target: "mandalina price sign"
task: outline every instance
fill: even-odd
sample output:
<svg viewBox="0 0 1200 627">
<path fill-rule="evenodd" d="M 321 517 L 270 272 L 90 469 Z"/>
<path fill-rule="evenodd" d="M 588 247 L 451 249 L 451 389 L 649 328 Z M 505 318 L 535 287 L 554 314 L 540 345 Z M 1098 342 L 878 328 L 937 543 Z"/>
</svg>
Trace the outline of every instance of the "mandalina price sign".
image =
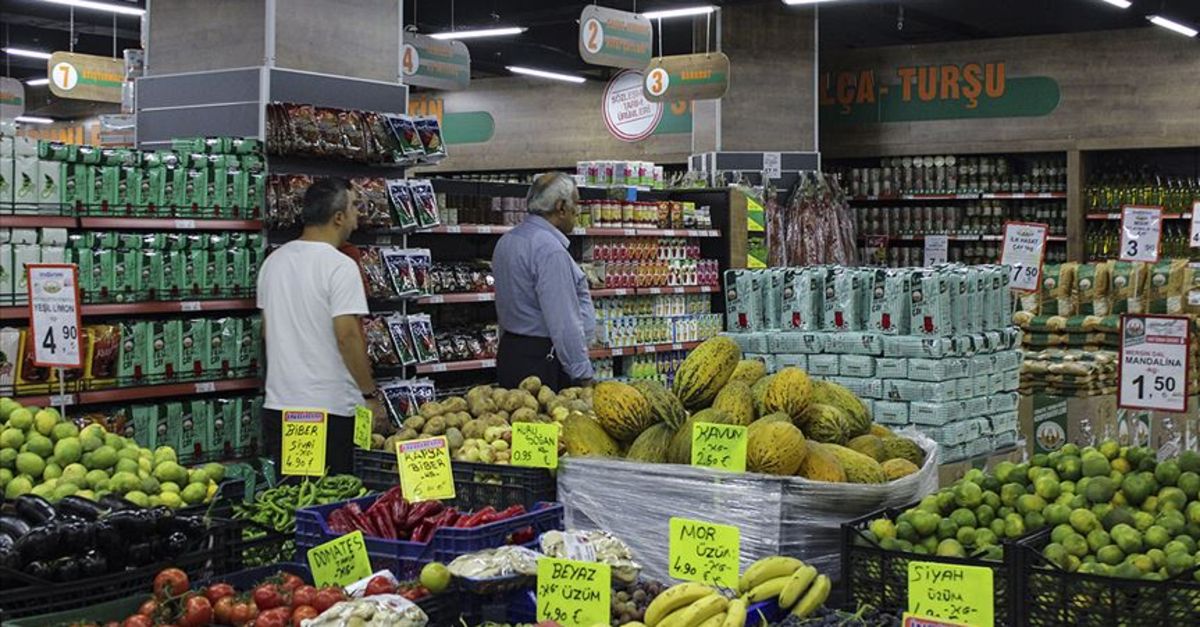
<svg viewBox="0 0 1200 627">
<path fill-rule="evenodd" d="M 325 471 L 327 412 L 323 410 L 303 409 L 282 411 L 282 422 L 281 471 L 282 475 L 323 476 Z"/>
<path fill-rule="evenodd" d="M 362 532 L 355 531 L 307 550 L 307 559 L 317 586 L 345 586 L 371 575 L 373 573 Z"/>
<path fill-rule="evenodd" d="M 512 424 L 512 448 L 511 465 L 518 466 L 555 469 L 558 465 L 559 425 L 524 422 L 520 422 Z"/>
<path fill-rule="evenodd" d="M 538 560 L 537 585 L 537 620 L 542 621 L 554 621 L 565 627 L 592 627 L 596 625 L 608 625 L 611 619 L 611 567 L 606 564 L 547 558 L 542 558 Z"/>
<path fill-rule="evenodd" d="M 396 443 L 396 452 L 403 495 L 406 500 L 413 502 L 432 500 L 451 499 L 456 496 L 455 487 L 446 437 L 440 436 L 433 438 Z"/>
</svg>

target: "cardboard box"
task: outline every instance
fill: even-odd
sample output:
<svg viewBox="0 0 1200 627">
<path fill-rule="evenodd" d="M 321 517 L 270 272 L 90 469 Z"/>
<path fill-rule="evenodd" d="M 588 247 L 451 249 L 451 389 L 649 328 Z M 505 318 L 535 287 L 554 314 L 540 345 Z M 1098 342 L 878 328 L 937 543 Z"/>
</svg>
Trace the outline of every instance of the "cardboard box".
<svg viewBox="0 0 1200 627">
<path fill-rule="evenodd" d="M 938 470 L 939 487 L 945 487 L 952 484 L 962 478 L 971 468 L 977 468 L 986 472 L 992 471 L 1000 462 L 1007 461 L 1019 464 L 1024 457 L 1022 448 L 1018 446 L 1002 451 L 995 452 L 965 460 L 939 465 Z"/>
<path fill-rule="evenodd" d="M 166 441 L 158 441 L 159 446 L 165 445 L 170 446 L 182 454 L 187 454 L 190 450 L 183 450 L 182 445 L 185 428 L 184 422 L 185 418 L 184 405 L 180 402 L 168 402 L 160 410 L 160 422 L 159 437 L 164 437 Z M 190 424 L 186 427 L 190 431 Z M 162 428 L 165 424 L 165 432 Z"/>
<path fill-rule="evenodd" d="M 1174 457 L 1184 450 L 1196 450 L 1200 426 L 1200 396 L 1194 395 L 1188 398 L 1187 410 L 1181 413 L 1160 411 L 1119 410 L 1118 414 L 1117 429 L 1118 437 L 1123 443 L 1126 436 L 1136 436 L 1137 445 L 1149 447 L 1157 451 L 1159 460 Z"/>
<path fill-rule="evenodd" d="M 1070 442 L 1082 447 L 1095 444 L 1108 437 L 1115 436 L 1117 431 L 1117 400 L 1115 395 L 1107 395 L 1077 398 L 1038 394 L 1022 397 L 1019 404 L 1020 427 L 1029 454 L 1050 453 Z"/>
</svg>

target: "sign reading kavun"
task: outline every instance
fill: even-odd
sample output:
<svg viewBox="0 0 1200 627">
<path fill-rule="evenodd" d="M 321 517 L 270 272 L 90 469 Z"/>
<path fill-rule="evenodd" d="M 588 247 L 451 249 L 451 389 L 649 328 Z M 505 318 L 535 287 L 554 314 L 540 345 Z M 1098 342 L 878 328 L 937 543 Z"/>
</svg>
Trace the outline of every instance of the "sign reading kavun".
<svg viewBox="0 0 1200 627">
<path fill-rule="evenodd" d="M 124 63 L 123 59 L 66 52 L 54 52 L 48 61 L 48 73 L 50 90 L 54 95 L 63 98 L 120 103 L 124 78 Z"/>
<path fill-rule="evenodd" d="M 1010 77 L 1005 62 L 970 62 L 961 64 L 898 67 L 893 72 L 881 72 L 871 69 L 825 72 L 820 76 L 819 101 L 822 122 L 840 123 L 877 123 L 969 118 L 1032 117 L 1048 115 L 1058 106 L 1060 98 L 1059 86 L 1054 79 L 1046 77 Z"/>
<path fill-rule="evenodd" d="M 446 90 L 459 90 L 466 89 L 470 80 L 470 54 L 465 44 L 456 40 L 441 40 L 415 33 L 404 33 L 401 60 L 401 68 L 404 84 Z"/>
<path fill-rule="evenodd" d="M 583 10 L 580 19 L 579 52 L 584 61 L 592 64 L 639 70 L 643 69 L 651 58 L 652 29 L 650 20 L 639 14 L 611 9 L 588 4 Z"/>
<path fill-rule="evenodd" d="M 730 65 L 728 57 L 722 52 L 709 52 L 685 55 L 677 55 L 653 58 L 644 71 L 643 94 L 650 102 L 664 102 L 676 100 L 694 100 L 717 99 L 722 98 L 728 89 Z"/>
</svg>

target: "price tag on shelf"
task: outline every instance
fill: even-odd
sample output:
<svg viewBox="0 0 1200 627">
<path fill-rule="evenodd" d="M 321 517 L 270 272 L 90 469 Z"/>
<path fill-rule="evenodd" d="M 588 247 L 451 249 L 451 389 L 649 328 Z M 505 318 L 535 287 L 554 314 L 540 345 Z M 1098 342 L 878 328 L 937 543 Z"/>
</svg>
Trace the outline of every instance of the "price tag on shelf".
<svg viewBox="0 0 1200 627">
<path fill-rule="evenodd" d="M 354 433 L 353 437 L 355 445 L 361 449 L 370 450 L 373 422 L 373 411 L 362 405 L 355 406 Z"/>
<path fill-rule="evenodd" d="M 1200 200 L 1193 203 L 1192 207 L 1190 227 L 1189 246 L 1195 248 L 1200 246 Z"/>
<path fill-rule="evenodd" d="M 1121 237 L 1119 255 L 1120 261 L 1143 262 L 1154 263 L 1158 261 L 1162 222 L 1162 210 L 1156 207 L 1126 206 L 1122 208 L 1121 225 Z"/>
<path fill-rule="evenodd" d="M 993 572 L 989 567 L 970 566 L 942 563 L 911 561 L 908 566 L 908 611 L 917 615 L 938 619 L 943 619 L 976 627 L 992 626 L 994 622 L 994 599 Z"/>
<path fill-rule="evenodd" d="M 930 266 L 946 262 L 948 258 L 948 237 L 945 235 L 926 235 L 924 241 L 924 266 Z"/>
<path fill-rule="evenodd" d="M 176 229 L 186 230 L 195 229 L 196 227 L 196 221 L 193 219 L 177 219 L 173 222 Z"/>
<path fill-rule="evenodd" d="M 748 428 L 744 426 L 698 422 L 693 424 L 691 454 L 691 465 L 718 469 L 735 472 L 744 472 L 746 467 L 747 441 Z"/>
<path fill-rule="evenodd" d="M 326 586 L 344 587 L 369 576 L 373 573 L 362 532 L 355 531 L 307 550 L 307 559 L 316 585 L 321 587 Z"/>
<path fill-rule="evenodd" d="M 1004 232 L 1004 242 L 1000 264 L 1010 266 L 1010 289 L 1028 292 L 1038 291 L 1040 284 L 1040 277 L 1043 264 L 1048 228 L 1046 224 L 1015 222 L 1006 222 Z"/>
<path fill-rule="evenodd" d="M 200 311 L 202 307 L 200 302 L 196 301 L 182 301 L 180 304 L 180 310 L 184 312 L 191 312 Z"/>
<path fill-rule="evenodd" d="M 60 395 L 52 395 L 48 397 L 49 402 L 48 404 L 52 406 L 63 406 L 76 404 L 76 396 L 73 394 L 64 394 Z"/>
<path fill-rule="evenodd" d="M 200 382 L 195 384 L 194 389 L 197 394 L 216 392 L 216 382 Z"/>
<path fill-rule="evenodd" d="M 933 618 L 926 616 L 921 616 L 904 611 L 902 627 L 971 627 L 963 623 Z"/>
<path fill-rule="evenodd" d="M 456 495 L 454 482 L 446 436 L 396 443 L 396 453 L 404 499 L 412 503 L 429 500 L 453 499 Z"/>
<path fill-rule="evenodd" d="M 782 177 L 781 158 L 781 152 L 763 152 L 763 178 L 778 179 Z"/>
<path fill-rule="evenodd" d="M 34 350 L 33 361 L 36 366 L 55 368 L 78 368 L 82 366 L 81 345 L 81 322 L 77 267 L 72 264 L 26 264 L 30 319 L 30 331 Z"/>
<path fill-rule="evenodd" d="M 306 409 L 291 409 L 282 411 L 281 475 L 319 476 L 325 475 L 327 416 L 326 410 Z"/>
<path fill-rule="evenodd" d="M 1182 317 L 1143 315 L 1126 315 L 1121 318 L 1121 332 L 1119 406 L 1123 408 L 1161 410 L 1173 412 L 1183 412 L 1187 410 L 1189 342 L 1190 334 L 1188 318 Z"/>
<path fill-rule="evenodd" d="M 609 624 L 611 620 L 611 565 L 550 558 L 539 558 L 538 564 L 536 597 L 537 598 L 537 621 L 553 621 L 565 627 L 590 627 Z"/>
<path fill-rule="evenodd" d="M 559 424 L 548 424 L 525 422 L 520 422 L 512 424 L 512 446 L 511 465 L 516 466 L 555 469 L 558 465 Z"/>
<path fill-rule="evenodd" d="M 740 532 L 738 527 L 673 517 L 669 521 L 669 575 L 676 579 L 699 582 L 731 589 L 737 589 L 739 568 Z"/>
</svg>

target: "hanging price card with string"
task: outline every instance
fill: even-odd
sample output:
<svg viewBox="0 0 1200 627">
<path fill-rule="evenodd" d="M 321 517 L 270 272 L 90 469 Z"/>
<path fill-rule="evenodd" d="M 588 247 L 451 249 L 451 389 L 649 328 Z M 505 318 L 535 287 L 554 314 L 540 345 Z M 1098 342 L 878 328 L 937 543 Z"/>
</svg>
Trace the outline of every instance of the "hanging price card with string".
<svg viewBox="0 0 1200 627">
<path fill-rule="evenodd" d="M 286 475 L 315 476 L 319 477 L 325 475 L 327 412 L 323 410 L 283 410 L 282 418 L 281 474 Z"/>
<path fill-rule="evenodd" d="M 1121 333 L 1118 405 L 1123 408 L 1182 412 L 1187 411 L 1190 333 L 1189 318 L 1183 317 L 1140 315 L 1126 315 L 1121 317 Z"/>
<path fill-rule="evenodd" d="M 516 466 L 555 469 L 558 465 L 559 425 L 524 422 L 520 422 L 512 424 L 512 446 L 511 465 Z"/>
<path fill-rule="evenodd" d="M 456 495 L 454 481 L 446 437 L 440 436 L 433 438 L 396 443 L 396 452 L 403 495 L 405 499 L 412 503 L 429 500 L 453 499 Z"/>
<path fill-rule="evenodd" d="M 1190 227 L 1189 246 L 1195 248 L 1200 247 L 1200 200 L 1192 204 Z"/>
<path fill-rule="evenodd" d="M 1159 249 L 1162 225 L 1162 211 L 1160 207 L 1126 206 L 1122 209 L 1119 261 L 1156 263 L 1159 258 Z"/>
<path fill-rule="evenodd" d="M 609 625 L 611 618 L 611 567 L 606 564 L 547 558 L 540 558 L 538 562 L 536 597 L 537 609 L 536 617 L 540 621 L 554 621 L 565 627 L 592 627 L 596 625 Z"/>
<path fill-rule="evenodd" d="M 1010 277 L 1010 288 L 1018 291 L 1033 292 L 1039 289 L 1048 230 L 1047 224 L 1017 222 L 1005 222 L 1004 241 L 1001 259 L 1001 264 L 1009 267 Z"/>
<path fill-rule="evenodd" d="M 908 566 L 908 611 L 915 615 L 938 619 L 943 619 L 973 627 L 990 627 L 994 624 L 995 606 L 992 568 L 942 563 L 911 561 Z"/>
</svg>

